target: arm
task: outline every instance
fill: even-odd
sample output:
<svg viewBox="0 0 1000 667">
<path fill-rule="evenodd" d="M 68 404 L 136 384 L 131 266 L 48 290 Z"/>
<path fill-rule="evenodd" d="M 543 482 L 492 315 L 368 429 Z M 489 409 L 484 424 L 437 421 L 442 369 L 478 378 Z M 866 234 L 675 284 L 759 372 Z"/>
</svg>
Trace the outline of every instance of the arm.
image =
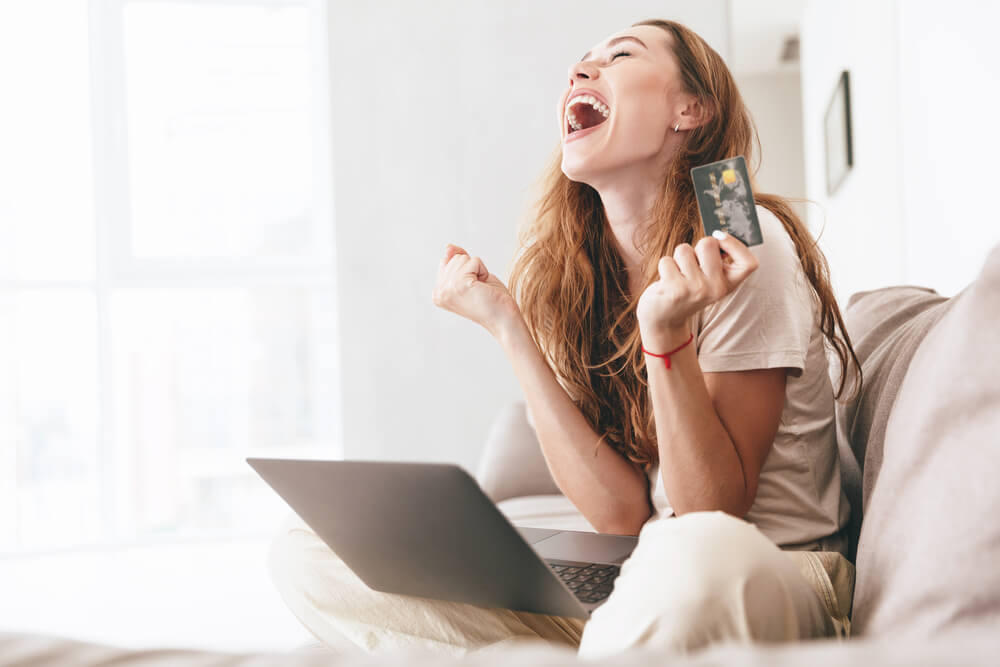
<svg viewBox="0 0 1000 667">
<path fill-rule="evenodd" d="M 694 346 L 690 345 L 673 354 L 669 371 L 660 360 L 648 357 L 646 368 L 658 442 L 661 474 L 667 494 L 677 514 L 699 510 L 721 510 L 742 517 L 748 512 L 756 495 L 759 474 L 777 431 L 784 402 L 786 372 L 784 368 L 702 374 Z M 653 352 L 675 349 L 690 336 L 692 314 L 730 293 L 760 266 L 755 256 L 736 238 L 722 233 L 701 239 L 693 250 L 689 244 L 678 244 L 672 256 L 662 256 L 659 265 L 660 280 L 653 282 L 641 295 L 637 311 L 644 347 Z M 729 261 L 723 264 L 719 250 L 725 250 Z"/>
<path fill-rule="evenodd" d="M 669 370 L 655 358 L 648 361 L 647 372 L 654 413 L 664 489 L 676 513 L 704 510 L 721 510 L 742 518 L 753 504 L 760 472 L 777 432 L 785 397 L 786 369 L 778 368 L 734 372 L 702 373 L 692 344 L 672 356 Z M 689 331 L 673 333 L 680 343 L 687 339 Z"/>
<path fill-rule="evenodd" d="M 480 324 L 500 341 L 522 386 L 546 462 L 557 485 L 598 531 L 617 534 L 637 534 L 651 513 L 645 473 L 629 462 L 603 441 L 598 447 L 598 437 L 560 384 L 532 338 L 518 306 L 503 283 L 488 271 L 480 258 L 471 256 L 461 247 L 449 244 L 439 265 L 437 284 L 432 294 L 434 304 Z"/>
<path fill-rule="evenodd" d="M 531 336 L 521 314 L 517 312 L 494 332 L 509 358 L 524 392 L 527 405 L 531 413 L 544 457 L 556 483 L 563 492 L 599 532 L 636 535 L 651 513 L 645 472 L 628 461 L 604 441 L 595 449 L 599 437 L 559 383 Z"/>
</svg>

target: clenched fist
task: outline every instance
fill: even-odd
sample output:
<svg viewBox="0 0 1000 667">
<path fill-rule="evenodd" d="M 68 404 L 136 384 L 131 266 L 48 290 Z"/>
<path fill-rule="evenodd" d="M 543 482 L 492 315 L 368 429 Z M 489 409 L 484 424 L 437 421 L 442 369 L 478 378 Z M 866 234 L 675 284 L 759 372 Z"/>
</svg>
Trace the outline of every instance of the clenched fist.
<svg viewBox="0 0 1000 667">
<path fill-rule="evenodd" d="M 658 265 L 659 279 L 650 284 L 641 295 L 637 305 L 637 318 L 643 345 L 657 352 L 674 347 L 684 341 L 690 330 L 690 318 L 696 312 L 728 295 L 758 268 L 758 259 L 738 238 L 717 231 L 712 237 L 704 237 L 693 248 L 687 243 L 677 245 L 672 256 L 661 257 Z M 723 261 L 720 251 L 725 251 L 728 261 Z"/>
<path fill-rule="evenodd" d="M 437 281 L 432 297 L 435 305 L 478 323 L 495 335 L 500 327 L 508 318 L 519 315 L 519 309 L 505 285 L 494 275 L 489 272 L 480 257 L 472 257 L 461 247 L 449 244 L 439 265 Z"/>
</svg>

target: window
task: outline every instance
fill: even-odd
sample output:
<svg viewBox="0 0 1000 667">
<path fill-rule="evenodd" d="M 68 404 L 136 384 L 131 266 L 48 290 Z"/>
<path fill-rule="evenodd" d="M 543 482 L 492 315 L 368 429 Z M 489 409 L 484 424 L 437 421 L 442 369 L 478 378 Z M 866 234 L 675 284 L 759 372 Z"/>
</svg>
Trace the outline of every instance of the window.
<svg viewBox="0 0 1000 667">
<path fill-rule="evenodd" d="M 326 18 L 319 0 L 92 0 L 48 0 L 0 6 L 0 71 L 14 83 L 8 98 L 19 103 L 0 110 L 0 247 L 0 442 L 14 444 L 0 448 L 0 551 L 13 551 L 90 543 L 244 534 L 271 530 L 287 508 L 245 464 L 246 455 L 341 457 L 327 71 Z"/>
</svg>

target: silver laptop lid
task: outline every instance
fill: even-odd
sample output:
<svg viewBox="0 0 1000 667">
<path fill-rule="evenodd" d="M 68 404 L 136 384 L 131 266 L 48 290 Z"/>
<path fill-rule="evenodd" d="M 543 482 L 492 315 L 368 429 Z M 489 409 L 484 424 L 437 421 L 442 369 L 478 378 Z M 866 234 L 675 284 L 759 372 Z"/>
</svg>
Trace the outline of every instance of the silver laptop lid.
<svg viewBox="0 0 1000 667">
<path fill-rule="evenodd" d="M 482 491 L 468 472 L 452 464 L 358 461 L 328 461 L 249 458 L 248 462 L 331 548 L 372 590 L 547 614 L 587 618 L 590 605 L 584 606 L 565 586 Z"/>
</svg>

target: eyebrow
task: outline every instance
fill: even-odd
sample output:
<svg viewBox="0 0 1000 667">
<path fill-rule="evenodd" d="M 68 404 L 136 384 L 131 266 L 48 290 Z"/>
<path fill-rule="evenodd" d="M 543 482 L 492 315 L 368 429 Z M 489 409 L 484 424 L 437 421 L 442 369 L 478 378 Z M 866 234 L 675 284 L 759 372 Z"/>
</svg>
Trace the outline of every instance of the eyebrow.
<svg viewBox="0 0 1000 667">
<path fill-rule="evenodd" d="M 628 40 L 632 40 L 637 42 L 645 48 L 649 48 L 637 37 L 627 35 L 615 38 L 609 41 L 606 48 L 610 48 L 619 43 Z M 591 55 L 591 51 L 587 51 L 581 59 L 581 61 L 585 60 Z"/>
</svg>

